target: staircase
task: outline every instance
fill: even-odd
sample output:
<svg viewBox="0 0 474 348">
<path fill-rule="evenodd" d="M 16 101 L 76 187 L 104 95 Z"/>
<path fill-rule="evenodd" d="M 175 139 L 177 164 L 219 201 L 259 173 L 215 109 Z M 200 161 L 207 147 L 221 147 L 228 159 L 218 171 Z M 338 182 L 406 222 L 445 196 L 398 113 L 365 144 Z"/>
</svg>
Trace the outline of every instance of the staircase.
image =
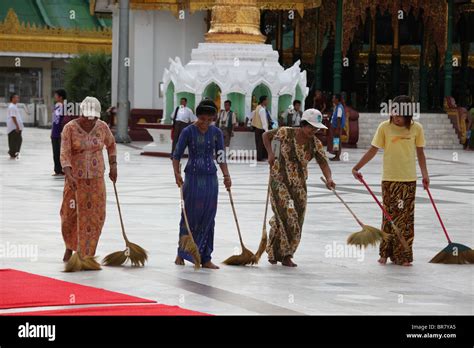
<svg viewBox="0 0 474 348">
<path fill-rule="evenodd" d="M 423 113 L 416 121 L 422 124 L 425 135 L 427 149 L 462 149 L 459 139 L 451 122 L 446 114 L 440 113 Z M 359 113 L 359 139 L 357 145 L 358 148 L 369 148 L 374 135 L 377 128 L 380 123 L 387 118 L 382 117 L 379 113 Z"/>
</svg>

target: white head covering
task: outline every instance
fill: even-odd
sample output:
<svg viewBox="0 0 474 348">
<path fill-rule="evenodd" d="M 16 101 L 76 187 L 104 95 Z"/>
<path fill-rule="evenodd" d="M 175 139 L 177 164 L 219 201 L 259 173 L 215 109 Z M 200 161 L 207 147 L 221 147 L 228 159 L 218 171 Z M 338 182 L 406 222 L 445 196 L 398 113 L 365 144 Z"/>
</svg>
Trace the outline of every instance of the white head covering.
<svg viewBox="0 0 474 348">
<path fill-rule="evenodd" d="M 101 107 L 100 103 L 97 98 L 89 96 L 87 96 L 82 102 L 80 106 L 82 116 L 86 117 L 89 119 L 99 118 L 100 117 Z"/>
<path fill-rule="evenodd" d="M 322 122 L 323 117 L 320 111 L 316 109 L 312 108 L 314 109 L 308 109 L 304 111 L 302 116 L 301 121 L 306 121 L 311 125 L 316 128 L 323 129 L 327 129 L 327 128 Z"/>
</svg>

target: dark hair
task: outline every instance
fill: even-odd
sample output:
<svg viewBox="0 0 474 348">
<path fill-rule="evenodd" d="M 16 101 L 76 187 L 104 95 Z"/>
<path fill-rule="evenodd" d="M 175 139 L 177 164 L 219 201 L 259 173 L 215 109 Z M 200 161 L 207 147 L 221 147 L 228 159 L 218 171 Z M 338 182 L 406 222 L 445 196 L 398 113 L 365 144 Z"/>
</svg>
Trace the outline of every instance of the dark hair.
<svg viewBox="0 0 474 348">
<path fill-rule="evenodd" d="M 412 103 L 412 101 L 410 97 L 406 95 L 400 95 L 396 97 L 392 100 L 392 104 L 398 105 L 408 103 Z M 402 112 L 402 115 L 397 115 L 400 116 L 404 116 L 404 126 L 408 129 L 410 129 L 412 123 L 413 115 L 411 108 L 409 108 L 409 114 L 405 114 L 405 112 Z M 392 123 L 393 117 L 394 116 L 390 116 L 390 121 L 388 122 Z M 398 108 L 400 112 L 400 107 L 398 107 Z"/>
<path fill-rule="evenodd" d="M 312 126 L 308 121 L 304 120 L 303 119 L 300 123 L 300 127 L 302 128 L 308 126 Z"/>
<path fill-rule="evenodd" d="M 261 96 L 260 96 L 259 100 L 259 104 L 262 104 L 266 99 L 267 101 L 267 96 L 265 95 Z"/>
<path fill-rule="evenodd" d="M 297 105 L 295 104 L 300 104 L 301 106 L 301 101 L 300 100 L 296 100 L 296 98 L 293 102 L 293 106 Z"/>
<path fill-rule="evenodd" d="M 59 89 L 54 92 L 56 94 L 64 100 L 67 99 L 67 95 L 65 90 L 63 89 Z"/>
<path fill-rule="evenodd" d="M 335 93 L 334 96 L 339 102 L 342 100 L 342 97 L 340 93 Z"/>
<path fill-rule="evenodd" d="M 15 96 L 19 96 L 18 95 L 17 93 L 14 93 L 10 95 L 10 101 L 12 101 Z"/>
<path fill-rule="evenodd" d="M 186 97 L 182 97 L 182 98 L 179 99 L 181 100 L 185 100 L 187 103 L 187 98 Z"/>
<path fill-rule="evenodd" d="M 196 116 L 208 115 L 209 116 L 215 116 L 217 112 L 217 108 L 215 104 L 212 100 L 208 99 L 203 99 L 199 104 L 196 109 Z"/>
<path fill-rule="evenodd" d="M 233 105 L 232 104 L 230 100 L 226 100 L 224 103 L 224 104 L 228 103 L 229 105 Z"/>
</svg>

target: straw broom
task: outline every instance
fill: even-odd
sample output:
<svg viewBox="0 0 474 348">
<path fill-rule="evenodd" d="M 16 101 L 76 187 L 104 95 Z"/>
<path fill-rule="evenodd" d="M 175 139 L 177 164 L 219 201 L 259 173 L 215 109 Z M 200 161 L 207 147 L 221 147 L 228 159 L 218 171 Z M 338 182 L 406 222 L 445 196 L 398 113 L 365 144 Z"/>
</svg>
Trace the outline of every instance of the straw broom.
<svg viewBox="0 0 474 348">
<path fill-rule="evenodd" d="M 386 233 L 374 227 L 367 225 L 363 224 L 361 221 L 350 208 L 347 204 L 337 192 L 334 188 L 330 188 L 335 195 L 343 204 L 348 210 L 363 230 L 353 233 L 349 236 L 347 240 L 347 244 L 354 245 L 361 247 L 365 247 L 369 245 L 376 245 L 376 243 L 387 237 Z M 327 182 L 324 177 L 320 178 L 327 186 Z"/>
<path fill-rule="evenodd" d="M 393 221 L 393 220 L 389 214 L 372 191 L 368 185 L 362 177 L 360 177 L 360 180 L 374 199 L 382 211 L 385 217 L 389 222 L 403 247 L 406 251 L 409 248 L 407 243 L 401 232 L 398 228 Z"/>
<path fill-rule="evenodd" d="M 180 185 L 181 206 L 188 234 L 180 237 L 179 243 L 179 247 L 186 252 L 190 254 L 193 259 L 195 271 L 201 267 L 201 258 L 199 250 L 197 246 L 194 241 L 192 234 L 187 217 L 184 200 L 183 188 Z"/>
<path fill-rule="evenodd" d="M 271 178 L 271 174 L 269 174 L 269 178 L 267 188 L 267 192 L 265 210 L 263 223 L 261 240 L 257 251 L 255 254 L 255 264 L 257 264 L 262 256 L 266 249 L 267 243 L 268 237 L 267 239 L 266 222 L 270 192 Z"/>
<path fill-rule="evenodd" d="M 101 270 L 100 264 L 96 260 L 97 257 L 93 256 L 88 256 L 82 257 L 80 249 L 80 231 L 79 226 L 80 228 L 79 220 L 80 216 L 79 211 L 79 203 L 77 199 L 77 188 L 75 194 L 75 199 L 77 222 L 77 251 L 72 255 L 68 261 L 65 266 L 65 272 L 75 272 L 85 270 Z"/>
<path fill-rule="evenodd" d="M 236 224 L 242 251 L 240 255 L 234 255 L 226 259 L 223 263 L 227 265 L 245 265 L 250 264 L 252 265 L 256 263 L 256 258 L 254 254 L 244 246 L 239 225 L 235 208 L 230 188 L 226 191 L 228 191 L 234 217 Z"/>
<path fill-rule="evenodd" d="M 455 264 L 474 264 L 474 250 L 464 245 L 457 243 L 453 243 L 450 238 L 433 199 L 429 188 L 425 188 L 429 196 L 429 197 L 442 228 L 448 241 L 448 246 L 446 247 L 436 255 L 428 262 L 432 263 Z"/>
<path fill-rule="evenodd" d="M 134 243 L 130 242 L 126 235 L 119 201 L 118 194 L 115 181 L 113 185 L 118 209 L 121 226 L 122 234 L 126 244 L 126 249 L 122 251 L 113 252 L 105 257 L 102 262 L 105 266 L 122 266 L 129 258 L 133 267 L 140 267 L 144 265 L 148 258 L 147 251 L 140 246 Z"/>
</svg>

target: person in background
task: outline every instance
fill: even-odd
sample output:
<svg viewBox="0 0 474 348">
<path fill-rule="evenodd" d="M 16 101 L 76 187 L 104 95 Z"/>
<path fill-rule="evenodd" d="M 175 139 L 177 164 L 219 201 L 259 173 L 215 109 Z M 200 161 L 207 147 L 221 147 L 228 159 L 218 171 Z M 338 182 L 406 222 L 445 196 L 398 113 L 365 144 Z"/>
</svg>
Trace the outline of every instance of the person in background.
<svg viewBox="0 0 474 348">
<path fill-rule="evenodd" d="M 413 121 L 413 114 L 399 114 L 394 106 L 403 103 L 411 103 L 411 97 L 403 95 L 393 99 L 394 108 L 389 120 L 380 123 L 372 141 L 371 147 L 353 168 L 352 173 L 357 180 L 361 181 L 362 175 L 359 171 L 371 160 L 375 157 L 379 149 L 383 149 L 382 194 L 384 206 L 403 236 L 408 246 L 406 250 L 387 219 L 383 216 L 382 229 L 389 236 L 380 245 L 379 256 L 380 254 L 379 264 L 386 264 L 388 257 L 395 265 L 411 266 L 413 260 L 414 224 L 416 191 L 417 181 L 416 164 L 418 159 L 424 189 L 428 188 L 430 181 L 426 164 L 426 160 L 424 152 L 425 140 L 422 124 Z M 405 110 L 401 106 L 398 110 Z"/>
<path fill-rule="evenodd" d="M 315 93 L 314 100 L 313 99 L 314 108 L 318 110 L 323 114 L 327 111 L 326 99 L 325 98 L 321 91 L 322 90 L 317 89 Z"/>
<path fill-rule="evenodd" d="M 53 154 L 54 166 L 54 171 L 53 176 L 60 176 L 64 175 L 60 161 L 61 134 L 63 128 L 64 102 L 67 98 L 65 89 L 59 89 L 55 91 L 54 96 L 55 104 L 52 115 L 52 121 L 51 138 Z"/>
<path fill-rule="evenodd" d="M 237 118 L 235 113 L 231 109 L 231 101 L 227 99 L 224 103 L 224 110 L 221 110 L 217 116 L 216 125 L 223 133 L 224 139 L 224 143 L 226 148 L 230 147 L 230 141 L 234 134 L 233 131 L 235 126 L 237 126 Z"/>
<path fill-rule="evenodd" d="M 115 106 L 111 106 L 106 110 L 106 114 L 108 115 L 108 122 L 109 128 L 112 128 L 115 124 L 116 126 L 116 121 L 117 109 Z"/>
<path fill-rule="evenodd" d="M 279 126 L 295 127 L 299 127 L 301 119 L 303 113 L 301 110 L 301 101 L 299 100 L 294 100 L 292 105 L 285 111 L 279 121 Z"/>
<path fill-rule="evenodd" d="M 467 130 L 468 134 L 467 145 L 466 150 L 470 151 L 474 151 L 474 104 L 473 104 L 470 109 L 468 115 L 468 126 Z"/>
<path fill-rule="evenodd" d="M 252 116 L 251 122 L 255 135 L 255 140 L 257 156 L 257 161 L 264 161 L 267 157 L 267 152 L 263 143 L 262 137 L 263 133 L 267 131 L 272 128 L 273 122 L 269 113 L 267 109 L 268 101 L 267 96 L 261 96 L 258 104 Z"/>
<path fill-rule="evenodd" d="M 10 103 L 8 106 L 6 122 L 7 129 L 9 150 L 8 153 L 10 155 L 10 159 L 18 159 L 19 154 L 22 143 L 22 132 L 24 128 L 23 121 L 19 110 L 17 104 L 19 101 L 19 94 L 12 94 L 10 97 Z"/>
<path fill-rule="evenodd" d="M 192 123 L 197 120 L 197 119 L 193 112 L 187 105 L 187 98 L 183 97 L 180 101 L 180 105 L 176 108 L 172 118 L 173 123 L 172 126 L 172 144 L 171 157 L 172 157 L 181 133 L 183 129 Z"/>
<path fill-rule="evenodd" d="M 346 119 L 345 110 L 342 100 L 341 94 L 334 94 L 332 101 L 334 106 L 334 110 L 331 119 L 330 135 L 328 138 L 328 152 L 331 147 L 329 145 L 330 141 L 333 144 L 334 139 L 337 138 L 339 139 L 339 144 L 338 149 L 334 149 L 333 146 L 335 157 L 329 159 L 332 161 L 340 161 L 340 155 L 342 151 L 342 143 L 340 137 L 342 134 L 342 129 L 344 128 Z"/>
</svg>

